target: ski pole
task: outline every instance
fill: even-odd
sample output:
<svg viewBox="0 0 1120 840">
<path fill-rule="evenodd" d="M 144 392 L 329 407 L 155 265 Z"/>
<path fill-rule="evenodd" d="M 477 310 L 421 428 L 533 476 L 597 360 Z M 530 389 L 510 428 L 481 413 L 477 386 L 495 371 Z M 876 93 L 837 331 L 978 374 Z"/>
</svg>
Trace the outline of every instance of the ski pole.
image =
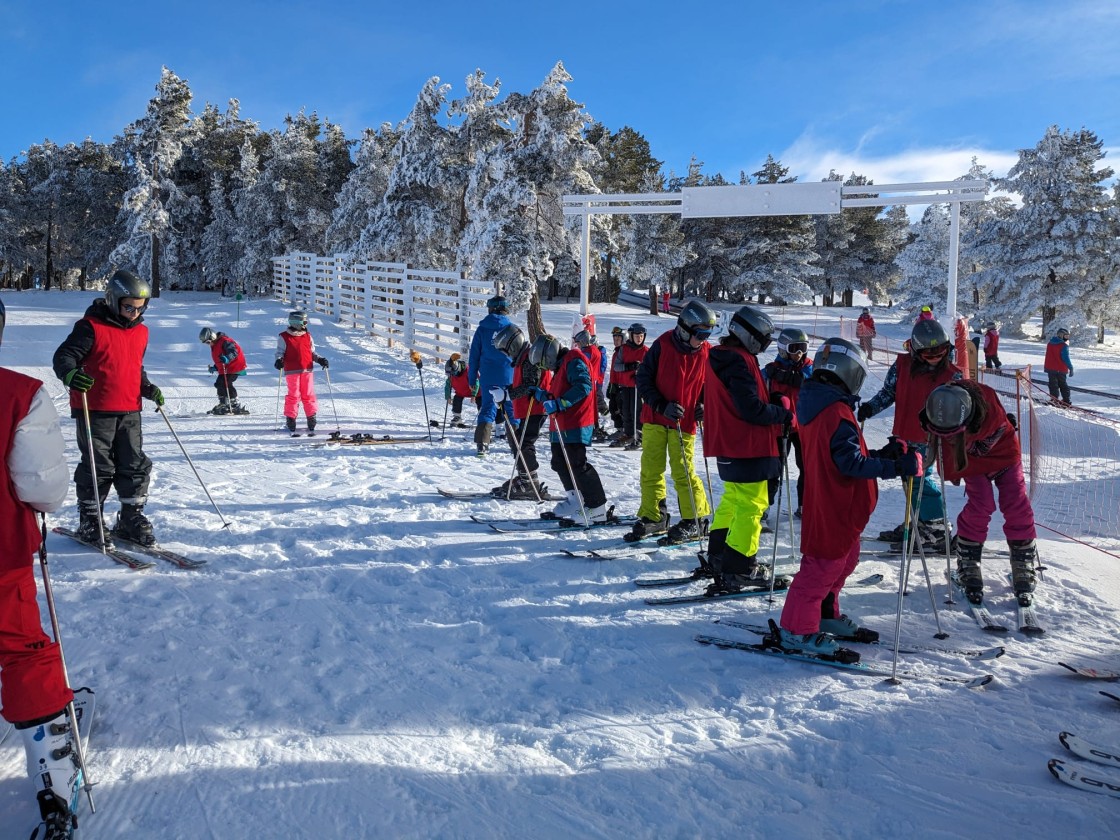
<svg viewBox="0 0 1120 840">
<path fill-rule="evenodd" d="M 686 480 L 688 484 L 693 514 L 693 517 L 697 523 L 701 552 L 705 551 L 706 524 L 701 526 L 695 491 L 693 486 L 694 466 L 686 456 L 686 449 L 679 418 L 676 425 L 681 454 L 681 459 L 685 468 Z"/>
<path fill-rule="evenodd" d="M 550 415 L 550 431 L 557 433 L 557 442 L 562 454 L 578 501 L 580 505 L 581 514 L 585 524 L 585 529 L 590 529 L 590 523 L 583 497 L 575 477 L 574 472 L 562 433 L 559 429 L 558 424 L 554 415 Z"/>
<path fill-rule="evenodd" d="M 900 578 L 896 614 L 896 624 L 891 675 L 886 681 L 897 686 L 901 681 L 896 677 L 897 671 L 898 655 L 900 644 L 901 619 L 904 591 L 909 570 L 909 553 L 911 518 L 910 496 L 914 478 L 908 476 L 904 483 L 906 499 L 903 528 L 903 549 L 900 572 Z"/>
<path fill-rule="evenodd" d="M 704 464 L 706 477 L 706 483 L 709 500 L 709 504 L 714 510 L 715 500 L 710 471 L 706 456 L 705 445 L 703 430 L 703 424 L 698 421 L 697 426 L 701 444 L 702 458 Z"/>
<path fill-rule="evenodd" d="M 157 406 L 155 410 L 163 417 L 172 435 L 183 454 L 188 464 L 194 473 L 211 504 L 219 516 L 223 523 L 223 528 L 229 528 L 231 524 L 225 518 L 219 509 L 188 454 L 175 431 L 166 412 L 162 406 Z"/>
<path fill-rule="evenodd" d="M 97 476 L 90 413 L 88 405 L 87 393 L 83 391 L 81 396 L 84 424 L 87 441 L 87 452 L 93 492 L 93 497 L 98 506 L 98 514 L 97 518 L 101 552 L 105 555 L 107 543 L 102 516 L 102 503 Z"/>
<path fill-rule="evenodd" d="M 520 438 L 511 434 L 511 439 L 516 440 L 514 472 L 511 476 L 510 483 L 507 487 L 506 499 L 510 501 L 512 490 L 512 483 L 517 470 L 517 461 L 519 460 L 532 487 L 539 503 L 543 502 L 537 483 L 533 478 L 523 451 L 523 445 L 527 432 L 527 428 L 532 416 L 532 411 L 534 404 L 534 397 L 530 396 L 525 418 L 522 424 L 521 434 Z"/>
<path fill-rule="evenodd" d="M 284 374 L 283 370 L 280 370 L 278 378 L 278 383 L 276 399 L 276 405 L 274 421 L 279 425 L 280 411 L 280 398 L 282 386 L 283 384 Z"/>
<path fill-rule="evenodd" d="M 228 373 L 225 365 L 219 362 L 219 371 L 222 377 L 225 387 L 225 397 L 227 405 L 231 406 L 231 413 L 232 411 L 232 399 L 230 395 L 230 390 Z"/>
<path fill-rule="evenodd" d="M 934 442 L 931 436 L 931 445 L 936 448 L 935 459 L 938 471 L 942 501 L 942 512 L 945 525 L 945 556 L 946 564 L 947 604 L 955 604 L 951 574 L 951 538 L 947 508 L 947 499 L 945 493 L 944 470 L 943 466 L 944 458 L 943 448 L 938 442 Z"/>
<path fill-rule="evenodd" d="M 446 439 L 446 431 L 448 414 L 448 410 L 450 406 L 450 401 L 445 399 L 445 411 L 443 419 L 443 423 L 441 427 L 441 443 Z"/>
<path fill-rule="evenodd" d="M 772 606 L 773 602 L 776 580 L 776 559 L 778 544 L 778 533 L 780 529 L 777 522 L 781 514 L 781 493 L 779 492 L 777 499 L 777 506 L 775 512 L 775 526 L 773 530 L 773 536 L 772 559 L 770 569 L 771 578 L 769 599 Z M 788 448 L 788 438 L 784 435 L 778 437 L 779 454 L 784 466 L 786 466 L 785 481 L 788 491 L 788 465 L 786 465 L 786 456 Z M 788 510 L 787 514 L 792 520 L 792 511 Z"/>
<path fill-rule="evenodd" d="M 787 444 L 786 457 L 783 458 L 783 483 L 785 488 L 787 505 L 787 517 L 790 540 L 790 553 L 791 561 L 794 557 L 794 549 L 796 545 L 793 523 L 792 490 L 790 483 L 788 464 L 789 447 L 792 445 L 792 431 L 790 436 L 787 440 Z"/>
<path fill-rule="evenodd" d="M 429 442 L 433 442 L 432 438 L 430 417 L 426 400 L 426 395 L 422 371 L 423 363 L 421 356 L 417 351 L 413 350 L 410 354 L 410 359 L 417 369 L 420 380 L 426 425 L 427 425 Z"/>
<path fill-rule="evenodd" d="M 328 368 L 322 368 L 325 377 L 328 385 L 328 393 L 331 401 L 332 411 L 334 415 L 336 426 L 336 431 L 334 437 L 340 436 L 341 430 L 335 401 L 333 393 L 333 389 Z"/>
<path fill-rule="evenodd" d="M 45 598 L 48 608 L 55 643 L 58 649 L 64 684 L 67 690 L 72 691 L 64 654 L 62 640 L 48 567 L 46 514 L 40 512 L 41 541 L 39 551 L 40 567 L 43 580 Z M 75 705 L 72 698 L 65 709 L 70 723 L 74 748 L 83 777 L 82 790 L 85 792 L 91 813 L 97 812 L 92 797 L 93 784 L 90 780 L 80 733 Z"/>
</svg>

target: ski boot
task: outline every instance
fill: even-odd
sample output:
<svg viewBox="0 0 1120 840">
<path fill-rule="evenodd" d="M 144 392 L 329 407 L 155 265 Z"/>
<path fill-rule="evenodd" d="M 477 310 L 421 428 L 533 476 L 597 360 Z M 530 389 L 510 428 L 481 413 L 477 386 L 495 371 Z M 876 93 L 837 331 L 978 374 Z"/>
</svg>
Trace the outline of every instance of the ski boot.
<svg viewBox="0 0 1120 840">
<path fill-rule="evenodd" d="M 306 418 L 307 428 L 307 432 L 309 435 L 313 435 L 315 431 L 317 424 L 317 415 L 311 415 Z"/>
<path fill-rule="evenodd" d="M 864 643 L 873 643 L 878 641 L 880 633 L 860 626 L 847 615 L 831 618 L 822 618 L 820 624 L 820 631 L 836 638 Z"/>
<path fill-rule="evenodd" d="M 1019 606 L 1031 606 L 1036 583 L 1037 550 L 1035 540 L 1031 540 L 1016 540 L 1008 542 L 1011 554 L 1010 559 L 1012 571 L 1012 584 Z"/>
<path fill-rule="evenodd" d="M 83 779 L 74 744 L 69 717 L 64 710 L 45 721 L 15 724 L 16 729 L 22 732 L 25 748 L 28 774 L 34 785 L 46 838 L 69 838 L 76 823 L 73 811 Z"/>
<path fill-rule="evenodd" d="M 535 473 L 528 476 L 519 476 L 514 480 L 508 496 L 512 500 L 527 500 L 536 501 L 545 499 L 548 495 L 547 488 L 540 483 Z M 501 496 L 505 496 L 504 491 Z"/>
<path fill-rule="evenodd" d="M 666 535 L 657 541 L 661 545 L 673 545 L 700 539 L 706 531 L 707 525 L 707 520 L 697 519 L 682 519 L 668 529 Z"/>
<path fill-rule="evenodd" d="M 790 652 L 805 653 L 832 659 L 836 658 L 841 651 L 840 645 L 833 636 L 825 632 L 806 634 L 797 634 L 780 627 L 778 643 L 782 649 Z"/>
<path fill-rule="evenodd" d="M 156 541 L 150 520 L 143 513 L 143 505 L 129 504 L 122 504 L 122 508 L 118 516 L 116 527 L 112 530 L 112 534 L 124 540 L 144 546 L 154 546 Z"/>
<path fill-rule="evenodd" d="M 631 436 L 629 436 L 624 434 L 618 437 L 610 443 L 610 448 L 623 448 L 628 446 L 633 440 Z"/>
<path fill-rule="evenodd" d="M 79 502 L 79 522 L 77 533 L 80 540 L 97 545 L 101 544 L 102 534 L 108 540 L 110 530 L 105 524 L 102 518 L 102 510 L 100 504 L 91 500 L 84 500 Z"/>
<path fill-rule="evenodd" d="M 209 413 L 215 415 L 227 415 L 232 413 L 232 409 L 229 401 L 225 399 L 221 399 L 218 404 L 208 411 Z"/>
<path fill-rule="evenodd" d="M 464 423 L 460 414 L 454 414 L 451 418 L 448 425 L 454 428 L 467 428 L 467 425 Z"/>
<path fill-rule="evenodd" d="M 288 432 L 294 435 L 296 434 L 296 421 L 295 417 L 286 417 L 285 422 L 286 428 Z"/>
<path fill-rule="evenodd" d="M 565 491 L 565 498 L 560 501 L 553 509 L 549 518 L 556 519 L 573 519 L 580 515 L 581 505 L 575 489 L 569 491 Z"/>
<path fill-rule="evenodd" d="M 607 504 L 603 504 L 595 507 L 586 508 L 586 512 L 589 522 L 594 524 L 607 522 L 610 514 Z"/>
<path fill-rule="evenodd" d="M 893 529 L 880 532 L 876 539 L 880 541 L 895 543 L 900 542 L 903 538 L 905 529 L 904 525 L 900 525 Z"/>
<path fill-rule="evenodd" d="M 476 427 L 474 438 L 477 448 L 477 456 L 484 457 L 488 452 L 492 438 L 494 425 L 491 423 L 481 423 Z"/>
<path fill-rule="evenodd" d="M 726 544 L 726 536 L 721 540 L 723 544 L 718 555 L 712 554 L 709 561 L 714 573 L 715 583 L 709 587 L 708 594 L 715 595 L 735 594 L 747 588 L 754 587 L 768 583 L 771 577 L 769 567 L 757 563 L 757 555 L 747 556 Z M 719 529 L 726 534 L 726 529 Z"/>
<path fill-rule="evenodd" d="M 663 499 L 658 501 L 658 507 L 660 514 L 660 519 L 654 520 L 640 517 L 630 532 L 624 535 L 623 539 L 628 542 L 636 542 L 649 536 L 666 533 L 669 529 L 670 518 L 667 509 L 667 502 Z"/>
<path fill-rule="evenodd" d="M 235 399 L 230 402 L 231 413 L 235 415 L 247 415 L 250 413 L 248 408 L 245 407 Z"/>
<path fill-rule="evenodd" d="M 965 539 L 959 539 L 957 549 L 958 556 L 957 565 L 957 579 L 960 586 L 964 589 L 967 600 L 971 603 L 977 605 L 981 604 L 983 600 L 983 582 L 981 568 L 983 544 Z"/>
</svg>

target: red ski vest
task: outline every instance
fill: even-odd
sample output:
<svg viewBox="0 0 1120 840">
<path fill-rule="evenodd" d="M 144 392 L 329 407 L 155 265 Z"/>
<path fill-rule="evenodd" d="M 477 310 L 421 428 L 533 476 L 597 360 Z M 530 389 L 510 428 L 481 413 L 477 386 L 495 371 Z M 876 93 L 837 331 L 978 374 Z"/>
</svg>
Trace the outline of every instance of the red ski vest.
<svg viewBox="0 0 1120 840">
<path fill-rule="evenodd" d="M 803 356 L 798 362 L 792 365 L 783 365 L 775 360 L 765 366 L 771 377 L 767 380 L 770 395 L 786 395 L 791 403 L 791 409 L 794 415 L 791 429 L 795 430 L 799 429 L 796 414 L 796 409 L 800 394 L 800 388 L 805 378 L 803 372 L 810 362 L 807 356 Z M 796 374 L 796 378 L 793 383 L 779 382 L 773 377 L 776 372 Z"/>
<path fill-rule="evenodd" d="M 912 370 L 912 359 L 909 353 L 899 354 L 896 360 L 898 378 L 895 395 L 895 412 L 892 433 L 906 443 L 927 441 L 927 432 L 920 426 L 919 415 L 930 393 L 938 386 L 949 382 L 961 371 L 951 362 L 934 375 L 921 374 L 914 376 Z"/>
<path fill-rule="evenodd" d="M 851 477 L 841 473 L 833 460 L 830 446 L 832 437 L 841 422 L 847 421 L 858 430 L 858 424 L 850 406 L 839 399 L 827 407 L 809 422 L 801 426 L 800 432 L 806 481 L 802 502 L 803 512 L 800 547 L 803 554 L 824 559 L 833 559 L 845 556 L 858 541 L 877 503 L 877 480 Z M 860 433 L 860 450 L 865 456 L 868 449 Z"/>
<path fill-rule="evenodd" d="M 529 415 L 538 415 L 545 413 L 539 400 L 533 399 L 531 412 L 529 409 L 530 395 L 513 399 L 513 412 L 515 419 L 522 420 Z M 522 351 L 518 362 L 515 366 L 514 377 L 511 388 L 515 389 L 523 384 L 522 362 L 528 355 L 528 349 Z M 554 375 L 549 371 L 542 371 L 538 387 L 548 392 Z"/>
<path fill-rule="evenodd" d="M 565 410 L 554 414 L 557 429 L 562 432 L 594 426 L 597 409 L 593 390 L 589 395 Z M 579 348 L 572 347 L 565 355 L 559 368 L 554 374 L 548 390 L 553 399 L 559 399 L 571 387 L 568 376 L 569 366 L 578 361 L 590 369 L 589 360 Z"/>
<path fill-rule="evenodd" d="M 1062 351 L 1065 346 L 1064 342 L 1048 342 L 1046 346 L 1046 350 L 1044 362 L 1044 370 L 1068 374 L 1070 369 L 1066 364 L 1062 357 Z"/>
<path fill-rule="evenodd" d="M 95 380 L 86 397 L 90 411 L 129 413 L 141 410 L 141 372 L 148 339 L 148 328 L 143 323 L 127 328 L 121 328 L 95 318 L 84 318 L 92 327 L 94 335 L 93 347 L 82 362 L 81 368 Z M 69 390 L 71 409 L 82 409 L 82 396 L 80 392 Z"/>
<path fill-rule="evenodd" d="M 473 398 L 474 394 L 473 389 L 469 381 L 466 368 L 464 368 L 462 373 L 454 376 L 450 377 L 451 386 L 453 393 L 461 397 L 468 398 Z"/>
<path fill-rule="evenodd" d="M 239 344 L 228 336 L 219 333 L 218 338 L 210 346 L 213 363 L 218 369 L 220 373 L 235 374 L 243 372 L 246 368 L 246 360 Z M 237 352 L 233 361 L 227 364 L 221 361 L 220 357 L 225 352 L 227 345 L 233 345 Z"/>
<path fill-rule="evenodd" d="M 0 571 L 11 571 L 28 565 L 41 540 L 41 535 L 33 508 L 19 500 L 15 493 L 8 466 L 8 458 L 12 449 L 17 426 L 29 413 L 34 396 L 42 385 L 40 381 L 8 369 L 0 368 L 0 390 L 5 396 L 0 403 Z"/>
<path fill-rule="evenodd" d="M 626 342 L 621 346 L 621 360 L 623 365 L 632 364 L 640 364 L 645 357 L 649 349 L 646 344 L 636 345 Z M 622 387 L 636 388 L 636 369 L 620 371 L 611 380 Z"/>
<path fill-rule="evenodd" d="M 283 357 L 283 367 L 284 373 L 306 372 L 312 369 L 312 359 L 311 340 L 309 333 L 305 332 L 298 334 L 294 334 L 286 330 L 279 334 L 285 344 L 285 351 Z"/>
<path fill-rule="evenodd" d="M 704 456 L 740 459 L 778 457 L 777 439 L 781 431 L 780 425 L 753 425 L 742 420 L 735 408 L 730 391 L 709 366 L 705 377 L 705 415 Z M 712 354 L 723 353 L 734 353 L 742 357 L 755 381 L 759 398 L 766 401 L 766 386 L 755 357 L 741 347 L 718 346 L 712 349 Z"/>
<path fill-rule="evenodd" d="M 660 345 L 657 369 L 654 380 L 655 387 L 665 400 L 679 403 L 686 411 L 679 422 L 682 434 L 696 434 L 694 410 L 703 391 L 710 347 L 706 341 L 693 353 L 685 354 L 678 350 L 672 340 L 673 329 L 659 336 L 654 343 Z M 675 430 L 677 423 L 654 411 L 651 405 L 643 404 L 640 421 L 644 423 L 655 423 Z"/>
<path fill-rule="evenodd" d="M 602 350 L 598 345 L 592 344 L 585 348 L 580 348 L 587 359 L 589 366 L 593 391 L 598 390 L 599 386 L 603 380 L 602 365 Z"/>
<path fill-rule="evenodd" d="M 986 333 L 986 337 L 988 338 L 988 343 L 984 350 L 985 356 L 994 356 L 998 355 L 999 334 L 996 330 L 991 330 Z"/>
</svg>

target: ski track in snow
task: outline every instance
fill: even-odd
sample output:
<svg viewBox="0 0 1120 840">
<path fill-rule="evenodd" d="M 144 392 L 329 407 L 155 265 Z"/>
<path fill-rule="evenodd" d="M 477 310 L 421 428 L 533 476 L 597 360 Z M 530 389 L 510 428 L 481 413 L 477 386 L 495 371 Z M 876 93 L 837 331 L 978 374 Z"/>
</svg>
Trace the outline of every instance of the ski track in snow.
<svg viewBox="0 0 1120 840">
<path fill-rule="evenodd" d="M 535 503 L 441 500 L 435 487 L 487 489 L 510 477 L 510 456 L 497 440 L 488 459 L 475 458 L 470 430 L 432 430 L 435 443 L 347 447 L 328 445 L 329 432 L 427 435 L 417 372 L 402 348 L 391 350 L 314 314 L 310 324 L 320 351 L 331 359 L 331 385 L 318 370 L 319 436 L 290 439 L 276 420 L 277 378 L 269 362 L 288 308 L 275 301 L 249 301 L 235 324 L 235 304 L 208 295 L 171 293 L 151 304 L 148 373 L 168 396 L 168 417 L 231 527 L 225 530 L 161 418 L 145 403 L 145 447 L 155 463 L 149 512 L 164 545 L 210 562 L 198 572 L 181 571 L 161 561 L 151 572 L 129 572 L 54 534 L 47 542 L 71 680 L 97 689 L 99 706 L 89 752 L 98 813 L 82 811 L 87 838 L 401 837 L 412 838 L 971 837 L 980 825 L 1016 838 L 1113 835 L 1112 802 L 1062 787 L 1045 769 L 1049 757 L 1072 758 L 1056 740 L 1062 729 L 1118 747 L 1115 705 L 1096 694 L 1097 685 L 1064 672 L 1057 660 L 1117 668 L 1120 660 L 1114 639 L 1120 596 L 1114 559 L 1068 542 L 1040 540 L 1046 571 L 1038 609 L 1048 635 L 987 637 L 961 607 L 944 605 L 943 557 L 929 561 L 947 646 L 1007 645 L 1007 657 L 978 664 L 943 653 L 902 659 L 916 672 L 995 673 L 996 683 L 978 692 L 917 681 L 894 687 L 873 679 L 699 646 L 691 638 L 722 614 L 761 622 L 780 614 L 782 597 L 649 609 L 634 577 L 684 573 L 695 564 L 691 551 L 607 560 L 565 557 L 560 547 L 615 546 L 625 531 L 498 534 L 468 516 L 536 516 Z M 61 410 L 66 397 L 47 364 L 92 294 L 3 293 L 10 312 L 0 363 L 45 379 Z M 231 334 L 247 351 L 251 373 L 237 385 L 250 416 L 219 418 L 202 414 L 215 401 L 208 357 L 196 334 L 204 323 Z M 0 835 L 26 837 L 37 818 L 16 737 L 0 747 Z M 870 557 L 861 572 L 884 572 L 884 584 L 844 595 L 845 608 L 888 636 L 894 629 L 899 563 Z M 596 447 L 591 454 L 621 515 L 636 510 L 638 454 Z M 929 598 L 917 564 L 904 605 L 902 642 L 937 644 Z M 1005 556 L 985 558 L 989 606 L 998 621 L 1015 624 Z M 596 306 L 601 336 L 642 317 L 654 337 L 673 323 L 617 306 Z M 900 511 L 898 482 L 886 482 L 868 533 L 893 526 Z M 429 413 L 442 420 L 442 365 L 426 359 L 423 373 Z M 575 305 L 546 306 L 546 323 L 565 335 Z M 1004 339 L 1005 363 L 1041 353 L 1040 345 Z M 1120 389 L 1104 355 L 1099 371 L 1080 364 L 1077 372 Z M 890 665 L 890 649 L 862 649 L 865 661 Z M 541 443 L 542 480 L 559 488 Z M 882 439 L 890 421 L 874 418 L 867 436 Z M 73 493 L 57 520 L 77 521 Z M 952 513 L 964 503 L 961 489 L 948 487 Z M 788 529 L 781 518 L 779 555 L 788 556 Z M 790 307 L 789 324 L 809 310 Z"/>
</svg>

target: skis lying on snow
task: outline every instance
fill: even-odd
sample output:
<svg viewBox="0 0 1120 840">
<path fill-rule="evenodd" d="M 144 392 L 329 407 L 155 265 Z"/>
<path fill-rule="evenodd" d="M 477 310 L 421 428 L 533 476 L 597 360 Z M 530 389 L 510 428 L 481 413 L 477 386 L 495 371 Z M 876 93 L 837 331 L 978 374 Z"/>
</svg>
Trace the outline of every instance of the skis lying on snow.
<svg viewBox="0 0 1120 840">
<path fill-rule="evenodd" d="M 193 570 L 206 565 L 208 561 L 193 559 L 157 545 L 146 546 L 132 541 L 113 533 L 112 539 L 127 550 L 145 554 L 152 557 L 163 560 L 184 569 Z"/>
<path fill-rule="evenodd" d="M 1076 674 L 1083 677 L 1108 681 L 1115 681 L 1120 680 L 1120 672 L 1071 665 L 1064 662 L 1058 662 L 1059 665 Z"/>
<path fill-rule="evenodd" d="M 905 680 L 923 680 L 974 688 L 978 688 L 988 684 L 995 678 L 989 674 L 971 677 L 938 673 L 922 674 L 900 669 L 893 672 L 888 668 L 869 665 L 858 661 L 858 654 L 841 648 L 837 658 L 830 656 L 802 652 L 781 647 L 772 634 L 759 643 L 753 643 L 701 634 L 695 637 L 696 642 L 725 649 L 733 649 L 762 655 L 777 659 L 791 660 L 829 667 L 860 675 L 888 678 L 894 677 Z"/>
<path fill-rule="evenodd" d="M 30 836 L 30 840 L 69 840 L 75 836 L 78 827 L 77 812 L 84 786 L 86 782 L 84 768 L 76 766 L 71 782 L 71 795 L 68 803 L 58 803 L 49 791 L 40 792 L 39 800 L 50 805 L 52 816 L 38 825 Z M 78 736 L 81 741 L 82 755 L 88 757 L 87 749 L 94 718 L 96 705 L 94 692 L 86 686 L 75 690 L 73 700 L 78 726 Z M 45 729 L 41 735 L 36 737 L 46 737 Z M 46 723 L 39 726 L 44 729 Z"/>
<path fill-rule="evenodd" d="M 983 661 L 996 659 L 1005 655 L 1005 650 L 1002 646 L 984 649 L 972 650 L 947 648 L 934 646 L 912 645 L 899 648 L 899 653 L 908 654 L 936 653 L 959 656 Z M 746 630 L 761 636 L 769 636 L 771 631 L 768 627 L 726 618 L 717 618 L 716 623 L 722 625 Z M 847 636 L 836 636 L 837 641 L 848 643 L 868 644 L 881 647 L 894 648 L 891 643 L 883 639 L 868 641 Z"/>
<path fill-rule="evenodd" d="M 1071 787 L 1090 792 L 1120 798 L 1120 781 L 1108 781 L 1090 776 L 1068 766 L 1061 759 L 1050 759 L 1047 766 L 1052 775 Z"/>
<path fill-rule="evenodd" d="M 534 496 L 519 495 L 507 500 L 505 493 L 495 493 L 491 491 L 471 490 L 457 490 L 437 488 L 437 492 L 444 497 L 457 500 L 474 500 L 493 499 L 501 501 L 527 501 L 538 502 L 559 501 L 559 498 L 551 495 L 545 490 L 541 490 L 541 496 L 539 500 Z"/>
<path fill-rule="evenodd" d="M 703 592 L 687 595 L 657 598 L 644 598 L 646 605 L 663 606 L 710 602 L 751 597 L 767 596 L 771 593 L 770 582 L 754 586 L 750 586 L 734 592 L 710 594 Z M 788 589 L 793 578 L 786 576 L 778 576 L 774 581 L 774 593 L 783 592 Z"/>
<path fill-rule="evenodd" d="M 1060 742 L 1069 750 L 1082 758 L 1115 768 L 1120 768 L 1120 749 L 1108 748 L 1094 744 L 1075 734 L 1067 732 L 1060 732 L 1059 737 Z"/>
<path fill-rule="evenodd" d="M 391 435 L 376 436 L 365 433 L 357 433 L 347 437 L 335 436 L 336 433 L 332 433 L 331 437 L 317 447 L 341 445 L 359 446 L 364 445 L 377 445 L 430 442 L 430 438 L 426 436 L 412 437 L 395 437 Z"/>
<path fill-rule="evenodd" d="M 636 587 L 649 588 L 685 585 L 691 582 L 709 580 L 710 576 L 703 574 L 698 569 L 687 576 L 659 578 L 640 578 L 633 581 Z M 730 596 L 708 596 L 703 593 L 667 599 L 647 599 L 647 603 L 655 605 L 702 602 Z M 856 581 L 849 582 L 846 588 L 863 587 L 871 587 L 879 585 L 884 579 L 883 574 L 874 574 Z M 792 576 L 779 573 L 774 590 L 787 588 Z M 769 582 L 759 585 L 758 592 L 751 588 L 748 594 L 769 594 Z M 784 587 L 780 585 L 784 579 L 787 583 Z"/>
<path fill-rule="evenodd" d="M 554 531 L 587 528 L 581 517 L 576 519 L 559 518 L 493 519 L 472 515 L 471 520 L 483 524 L 500 533 L 531 531 Z M 615 517 L 609 510 L 607 521 L 590 523 L 592 528 L 630 526 L 636 521 L 634 517 Z"/>
<path fill-rule="evenodd" d="M 569 556 L 603 559 L 614 559 L 652 554 L 665 551 L 670 552 L 684 550 L 694 551 L 700 541 L 697 539 L 665 546 L 650 542 L 648 538 L 634 542 L 625 542 L 596 549 L 562 549 L 563 553 Z"/>
<path fill-rule="evenodd" d="M 1120 704 L 1120 696 L 1102 690 L 1098 693 Z"/>
<path fill-rule="evenodd" d="M 120 550 L 111 544 L 105 547 L 104 554 L 113 561 L 137 571 L 153 568 L 156 564 L 152 562 L 140 560 Z M 75 531 L 59 526 L 52 528 L 54 533 L 60 534 L 100 553 L 103 548 L 97 543 L 81 539 Z"/>
</svg>

